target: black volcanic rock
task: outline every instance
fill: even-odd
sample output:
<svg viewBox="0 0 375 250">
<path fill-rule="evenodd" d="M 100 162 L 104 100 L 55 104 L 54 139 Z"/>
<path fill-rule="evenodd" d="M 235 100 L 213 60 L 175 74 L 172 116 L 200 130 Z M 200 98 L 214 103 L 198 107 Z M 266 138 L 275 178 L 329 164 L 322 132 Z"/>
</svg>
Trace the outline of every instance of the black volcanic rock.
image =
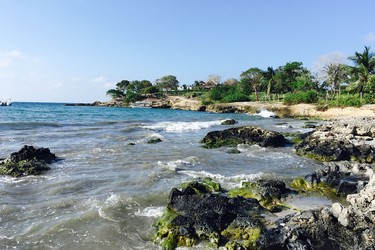
<svg viewBox="0 0 375 250">
<path fill-rule="evenodd" d="M 201 143 L 204 143 L 206 148 L 215 148 L 223 146 L 236 146 L 239 144 L 249 144 L 251 145 L 256 144 L 263 147 L 281 147 L 285 145 L 286 141 L 283 135 L 277 132 L 271 131 L 257 127 L 246 126 L 240 127 L 227 129 L 222 131 L 214 131 L 210 132 L 202 139 Z"/>
</svg>

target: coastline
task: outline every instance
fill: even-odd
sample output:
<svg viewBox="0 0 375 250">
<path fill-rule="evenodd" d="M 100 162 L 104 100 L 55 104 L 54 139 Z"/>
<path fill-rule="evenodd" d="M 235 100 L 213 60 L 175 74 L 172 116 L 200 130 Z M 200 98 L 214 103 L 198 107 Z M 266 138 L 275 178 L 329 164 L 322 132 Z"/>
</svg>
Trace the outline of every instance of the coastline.
<svg viewBox="0 0 375 250">
<path fill-rule="evenodd" d="M 201 100 L 192 99 L 179 96 L 168 96 L 167 98 L 159 99 L 145 99 L 151 104 L 151 108 L 169 108 L 179 110 L 202 111 L 218 113 L 243 113 L 254 114 L 263 110 L 267 110 L 273 112 L 279 117 L 304 118 L 316 118 L 326 120 L 338 118 L 355 117 L 375 117 L 375 104 L 369 104 L 358 107 L 339 107 L 329 108 L 323 111 L 317 110 L 316 106 L 312 104 L 285 105 L 280 102 L 274 102 L 270 103 L 266 102 L 245 102 L 223 103 L 219 103 L 206 105 L 202 105 Z M 127 107 L 123 103 L 114 101 L 109 102 L 95 102 L 91 104 L 85 104 L 85 106 L 125 107 Z M 80 106 L 83 104 L 66 104 L 69 106 Z"/>
</svg>

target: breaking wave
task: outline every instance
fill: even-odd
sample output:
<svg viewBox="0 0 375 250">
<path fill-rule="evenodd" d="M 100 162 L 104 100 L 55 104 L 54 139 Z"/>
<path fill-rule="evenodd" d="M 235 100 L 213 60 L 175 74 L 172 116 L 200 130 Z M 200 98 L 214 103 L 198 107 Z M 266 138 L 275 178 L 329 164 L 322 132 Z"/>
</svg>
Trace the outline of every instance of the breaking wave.
<svg viewBox="0 0 375 250">
<path fill-rule="evenodd" d="M 216 120 L 218 121 L 197 122 L 163 122 L 157 123 L 153 125 L 143 126 L 144 128 L 154 130 L 160 131 L 175 132 L 191 131 L 196 130 L 206 129 L 215 126 L 219 125 L 224 121 L 222 120 Z"/>
</svg>

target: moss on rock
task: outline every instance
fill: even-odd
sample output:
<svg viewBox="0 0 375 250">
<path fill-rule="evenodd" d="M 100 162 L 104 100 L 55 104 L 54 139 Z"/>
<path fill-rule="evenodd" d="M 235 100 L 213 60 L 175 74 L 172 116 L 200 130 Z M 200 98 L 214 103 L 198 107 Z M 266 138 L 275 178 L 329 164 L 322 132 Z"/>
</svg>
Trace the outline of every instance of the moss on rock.
<svg viewBox="0 0 375 250">
<path fill-rule="evenodd" d="M 291 190 L 288 190 L 283 182 L 278 182 L 274 187 L 266 186 L 269 184 L 265 180 L 261 180 L 257 182 L 244 182 L 240 188 L 236 188 L 228 191 L 228 197 L 236 197 L 238 196 L 246 198 L 252 198 L 258 200 L 260 205 L 271 212 L 278 212 L 282 210 L 285 206 L 280 199 L 285 196 Z"/>
<path fill-rule="evenodd" d="M 330 187 L 327 183 L 323 182 L 315 183 L 317 182 L 310 182 L 306 180 L 303 178 L 299 178 L 294 180 L 290 183 L 290 187 L 298 191 L 302 191 L 315 192 L 319 193 L 328 197 L 332 197 L 337 196 L 337 193 L 335 188 Z"/>
</svg>

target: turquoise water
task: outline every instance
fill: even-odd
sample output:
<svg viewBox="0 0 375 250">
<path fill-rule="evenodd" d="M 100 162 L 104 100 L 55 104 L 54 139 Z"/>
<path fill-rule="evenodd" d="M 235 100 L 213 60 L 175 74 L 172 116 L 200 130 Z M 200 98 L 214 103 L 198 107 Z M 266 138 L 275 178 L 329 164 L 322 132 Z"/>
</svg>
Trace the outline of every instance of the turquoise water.
<svg viewBox="0 0 375 250">
<path fill-rule="evenodd" d="M 52 164 L 50 171 L 41 176 L 32 176 L 16 179 L 4 176 L 0 176 L 0 249 L 159 249 L 150 240 L 154 230 L 151 222 L 163 212 L 170 189 L 196 177 L 208 176 L 228 188 L 240 185 L 241 181 L 270 177 L 288 180 L 311 172 L 320 165 L 316 162 L 294 155 L 292 146 L 279 149 L 268 149 L 255 146 L 238 145 L 241 154 L 227 154 L 228 148 L 204 149 L 199 142 L 210 131 L 224 129 L 230 127 L 220 125 L 222 120 L 232 118 L 238 121 L 238 125 L 255 125 L 278 131 L 305 131 L 302 121 L 287 119 L 276 119 L 244 114 L 215 114 L 211 113 L 162 109 L 140 109 L 96 107 L 69 107 L 62 104 L 30 103 L 15 103 L 9 107 L 0 107 L 0 158 L 5 158 L 11 153 L 19 150 L 24 144 L 50 148 L 61 160 Z M 147 140 L 161 137 L 162 143 L 148 145 Z"/>
</svg>

